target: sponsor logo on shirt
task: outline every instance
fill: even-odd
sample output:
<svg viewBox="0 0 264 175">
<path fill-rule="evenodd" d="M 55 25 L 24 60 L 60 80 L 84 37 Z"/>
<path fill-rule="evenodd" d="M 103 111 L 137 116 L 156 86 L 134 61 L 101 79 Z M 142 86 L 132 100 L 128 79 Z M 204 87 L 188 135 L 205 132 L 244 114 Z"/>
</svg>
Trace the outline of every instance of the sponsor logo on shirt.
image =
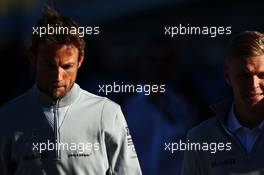
<svg viewBox="0 0 264 175">
<path fill-rule="evenodd" d="M 217 161 L 212 161 L 211 164 L 212 169 L 213 168 L 221 166 L 233 165 L 236 164 L 236 159 L 232 158 L 229 159 L 228 159 Z"/>
</svg>

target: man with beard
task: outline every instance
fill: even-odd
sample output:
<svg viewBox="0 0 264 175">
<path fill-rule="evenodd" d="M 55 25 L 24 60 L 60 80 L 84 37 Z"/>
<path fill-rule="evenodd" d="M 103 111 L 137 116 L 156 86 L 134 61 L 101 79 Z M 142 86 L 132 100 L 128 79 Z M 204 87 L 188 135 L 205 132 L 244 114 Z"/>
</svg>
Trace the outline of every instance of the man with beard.
<svg viewBox="0 0 264 175">
<path fill-rule="evenodd" d="M 39 175 L 92 174 L 110 174 L 137 175 L 141 174 L 140 168 L 133 143 L 127 127 L 126 122 L 119 105 L 105 98 L 94 95 L 82 89 L 75 83 L 77 72 L 81 65 L 84 59 L 85 40 L 77 33 L 60 33 L 50 34 L 46 33 L 41 36 L 36 32 L 32 34 L 32 45 L 30 48 L 30 62 L 35 67 L 36 73 L 36 84 L 26 93 L 2 106 L 0 110 L 1 125 L 0 128 L 0 174 Z M 39 19 L 34 29 L 39 29 L 47 26 L 56 28 L 60 27 L 66 29 L 78 28 L 78 26 L 70 17 L 59 16 L 55 10 L 48 8 L 44 11 L 42 18 Z"/>
</svg>

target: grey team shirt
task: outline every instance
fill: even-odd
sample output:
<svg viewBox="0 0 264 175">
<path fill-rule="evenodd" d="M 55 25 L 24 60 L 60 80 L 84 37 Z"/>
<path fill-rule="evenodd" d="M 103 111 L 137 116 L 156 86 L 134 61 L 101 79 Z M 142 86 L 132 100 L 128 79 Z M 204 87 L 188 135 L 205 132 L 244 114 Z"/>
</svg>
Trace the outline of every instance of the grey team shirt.
<svg viewBox="0 0 264 175">
<path fill-rule="evenodd" d="M 113 175 L 141 175 L 140 167 L 130 133 L 119 105 L 105 98 L 97 96 L 83 90 L 76 84 L 75 84 L 69 93 L 59 101 L 56 107 L 59 108 L 69 106 L 68 110 L 60 127 L 59 127 L 56 137 L 42 110 L 43 106 L 49 107 L 53 104 L 50 99 L 39 92 L 36 86 L 23 95 L 2 106 L 0 110 L 0 118 L 2 122 L 0 128 L 0 175 L 10 175 L 8 174 L 25 175 L 102 175 L 106 174 Z"/>
<path fill-rule="evenodd" d="M 190 142 L 197 143 L 207 142 L 208 143 L 231 143 L 231 150 L 219 150 L 215 153 L 210 153 L 210 151 L 185 151 L 184 156 L 184 161 L 182 171 L 182 175 L 260 175 L 264 174 L 264 138 L 263 131 L 259 134 L 250 152 L 248 152 L 240 142 L 238 138 L 229 130 L 226 123 L 227 117 L 229 113 L 231 107 L 232 101 L 228 99 L 216 105 L 212 106 L 215 113 L 215 116 L 203 122 L 189 131 L 187 137 Z"/>
</svg>

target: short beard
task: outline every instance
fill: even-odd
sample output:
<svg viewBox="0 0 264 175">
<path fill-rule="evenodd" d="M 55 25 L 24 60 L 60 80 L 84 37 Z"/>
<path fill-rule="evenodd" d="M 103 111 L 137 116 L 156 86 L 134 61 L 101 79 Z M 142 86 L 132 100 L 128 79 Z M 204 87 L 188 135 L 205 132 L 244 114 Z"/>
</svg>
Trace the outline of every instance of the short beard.
<svg viewBox="0 0 264 175">
<path fill-rule="evenodd" d="M 51 94 L 51 98 L 54 100 L 56 100 L 64 97 L 64 95 L 65 97 L 68 91 L 66 90 L 65 92 L 58 94 L 55 92 Z"/>
</svg>

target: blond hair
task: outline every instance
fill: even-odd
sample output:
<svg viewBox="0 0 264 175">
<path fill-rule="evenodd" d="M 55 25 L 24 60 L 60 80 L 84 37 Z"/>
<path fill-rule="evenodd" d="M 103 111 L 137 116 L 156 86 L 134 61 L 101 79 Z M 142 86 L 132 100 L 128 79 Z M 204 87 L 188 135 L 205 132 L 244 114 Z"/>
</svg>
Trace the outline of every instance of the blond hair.
<svg viewBox="0 0 264 175">
<path fill-rule="evenodd" d="M 229 49 L 228 61 L 229 61 L 235 58 L 244 58 L 248 57 L 264 55 L 264 34 L 256 31 L 246 31 L 242 33 L 241 33 L 234 37 L 234 38 L 231 42 Z"/>
</svg>

